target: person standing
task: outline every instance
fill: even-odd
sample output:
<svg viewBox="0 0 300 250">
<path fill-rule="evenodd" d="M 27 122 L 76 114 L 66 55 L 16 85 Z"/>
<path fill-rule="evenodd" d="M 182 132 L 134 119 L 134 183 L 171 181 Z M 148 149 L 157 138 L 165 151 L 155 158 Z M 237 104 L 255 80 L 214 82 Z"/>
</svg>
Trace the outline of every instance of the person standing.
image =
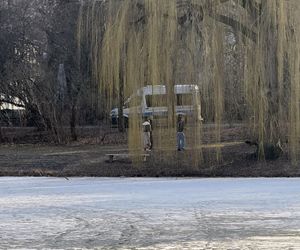
<svg viewBox="0 0 300 250">
<path fill-rule="evenodd" d="M 150 135 L 151 131 L 151 125 L 149 119 L 150 118 L 146 118 L 142 125 L 143 125 L 143 138 L 144 150 L 147 151 L 151 151 L 151 139 Z"/>
<path fill-rule="evenodd" d="M 184 150 L 185 148 L 185 139 L 184 128 L 185 124 L 184 117 L 181 115 L 178 116 L 177 131 L 177 150 L 180 151 Z"/>
</svg>

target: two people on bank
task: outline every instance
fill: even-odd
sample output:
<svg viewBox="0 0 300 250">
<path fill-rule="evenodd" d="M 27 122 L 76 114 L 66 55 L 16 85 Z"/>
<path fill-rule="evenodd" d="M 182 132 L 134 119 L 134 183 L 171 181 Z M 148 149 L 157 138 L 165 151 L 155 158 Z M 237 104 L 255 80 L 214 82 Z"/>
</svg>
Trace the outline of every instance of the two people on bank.
<svg viewBox="0 0 300 250">
<path fill-rule="evenodd" d="M 143 123 L 143 138 L 144 150 L 147 151 L 151 151 L 151 150 L 153 147 L 152 121 L 153 120 L 149 118 L 151 117 L 147 117 Z M 181 115 L 178 116 L 177 129 L 177 150 L 180 151 L 184 150 L 185 148 L 185 136 L 184 132 L 185 122 L 184 117 Z"/>
</svg>

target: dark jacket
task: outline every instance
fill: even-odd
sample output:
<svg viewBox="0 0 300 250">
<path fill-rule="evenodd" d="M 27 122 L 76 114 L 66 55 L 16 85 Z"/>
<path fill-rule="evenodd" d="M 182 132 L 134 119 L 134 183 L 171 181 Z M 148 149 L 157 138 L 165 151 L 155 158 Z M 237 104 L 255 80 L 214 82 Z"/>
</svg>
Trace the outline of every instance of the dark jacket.
<svg viewBox="0 0 300 250">
<path fill-rule="evenodd" d="M 184 120 L 180 120 L 177 125 L 177 132 L 183 132 L 184 131 L 184 127 L 185 123 Z"/>
</svg>

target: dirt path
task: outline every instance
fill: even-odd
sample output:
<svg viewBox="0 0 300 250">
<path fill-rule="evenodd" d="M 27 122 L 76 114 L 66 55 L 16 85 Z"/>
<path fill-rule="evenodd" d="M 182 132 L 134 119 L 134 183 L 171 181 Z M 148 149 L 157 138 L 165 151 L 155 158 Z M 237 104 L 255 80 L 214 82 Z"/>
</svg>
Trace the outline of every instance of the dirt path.
<svg viewBox="0 0 300 250">
<path fill-rule="evenodd" d="M 218 164 L 213 162 L 200 164 L 197 166 L 191 166 L 190 161 L 192 154 L 188 149 L 184 152 L 178 152 L 174 149 L 165 149 L 169 158 L 153 149 L 149 158 L 146 163 L 133 164 L 131 159 L 124 157 L 118 158 L 114 163 L 109 163 L 107 153 L 120 153 L 127 154 L 128 150 L 126 145 L 75 145 L 71 146 L 29 145 L 0 145 L 0 176 L 22 176 L 26 175 L 33 176 L 106 176 L 110 177 L 119 176 L 127 176 L 131 177 L 138 176 L 178 176 L 231 177 L 264 176 L 268 177 L 287 176 L 300 176 L 300 168 L 292 166 L 289 161 L 283 158 L 276 161 L 260 162 L 249 157 L 253 153 L 255 149 L 239 142 L 225 142 L 221 144 L 207 144 L 202 147 L 203 150 L 211 150 L 211 148 L 220 147 L 222 150 L 223 162 Z"/>
<path fill-rule="evenodd" d="M 105 154 L 111 152 L 118 152 L 122 151 L 126 152 L 127 150 L 125 146 L 107 146 L 91 145 L 69 146 L 21 145 L 5 146 L 1 145 L 0 148 L 0 171 L 3 176 L 6 171 L 10 175 L 23 175 L 31 172 L 34 175 L 64 175 L 64 173 L 70 169 L 81 172 L 81 169 L 86 168 L 98 168 L 105 164 L 106 157 Z"/>
</svg>

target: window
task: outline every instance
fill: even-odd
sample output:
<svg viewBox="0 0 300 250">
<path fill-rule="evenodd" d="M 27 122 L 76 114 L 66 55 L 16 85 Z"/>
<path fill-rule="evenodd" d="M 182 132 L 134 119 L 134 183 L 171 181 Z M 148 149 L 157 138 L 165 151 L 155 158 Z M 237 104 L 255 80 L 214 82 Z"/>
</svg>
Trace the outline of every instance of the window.
<svg viewBox="0 0 300 250">
<path fill-rule="evenodd" d="M 167 105 L 167 97 L 164 93 L 164 95 L 146 95 L 145 98 L 146 96 L 146 101 L 147 107 L 166 107 Z"/>
<path fill-rule="evenodd" d="M 176 97 L 176 105 L 179 106 L 188 106 L 193 105 L 193 95 L 191 93 L 187 93 L 185 94 L 177 94 Z"/>
<path fill-rule="evenodd" d="M 133 96 L 125 103 L 124 108 L 136 107 L 141 105 L 141 100 L 142 100 L 140 96 Z"/>
</svg>

